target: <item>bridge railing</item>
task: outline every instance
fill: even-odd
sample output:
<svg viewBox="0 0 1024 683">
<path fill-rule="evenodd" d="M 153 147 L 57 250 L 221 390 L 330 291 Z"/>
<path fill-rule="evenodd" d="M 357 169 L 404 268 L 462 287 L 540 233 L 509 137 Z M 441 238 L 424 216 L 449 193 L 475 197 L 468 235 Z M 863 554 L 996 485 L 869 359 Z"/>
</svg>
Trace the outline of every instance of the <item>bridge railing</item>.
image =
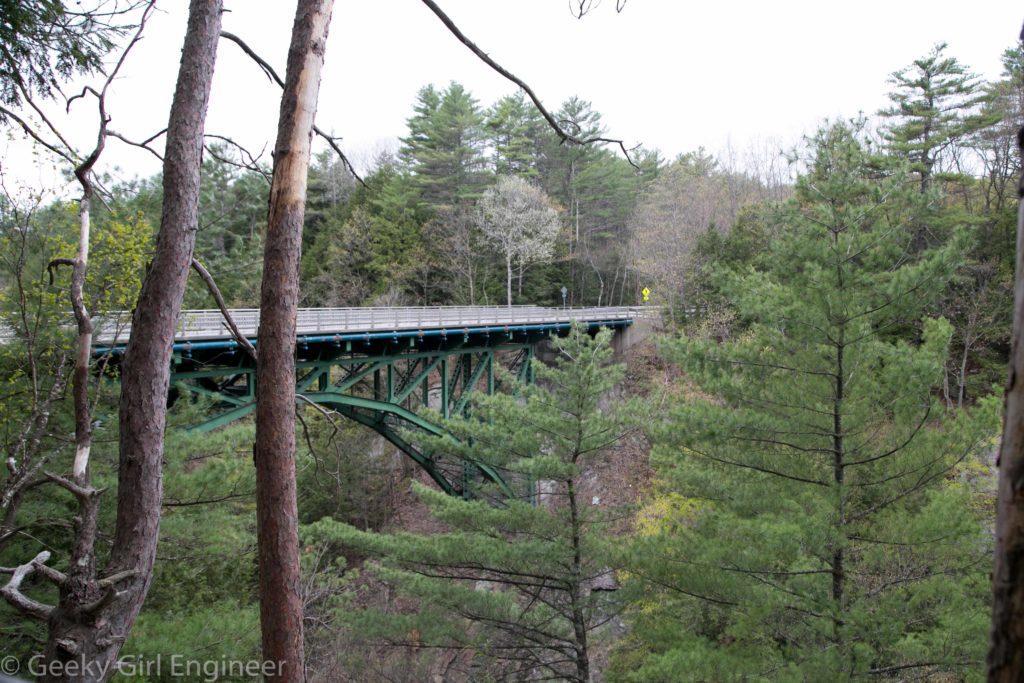
<svg viewBox="0 0 1024 683">
<path fill-rule="evenodd" d="M 647 307 L 599 307 L 567 308 L 521 305 L 488 307 L 472 306 L 409 307 L 401 308 L 367 307 L 298 309 L 297 334 L 369 332 L 437 328 L 449 328 L 554 323 L 574 321 L 625 320 L 651 316 L 657 310 Z M 215 309 L 181 311 L 175 337 L 179 340 L 220 339 L 231 336 L 220 311 Z M 96 343 L 122 343 L 128 339 L 131 329 L 131 316 L 129 312 L 119 312 L 94 319 Z M 259 309 L 234 309 L 229 312 L 242 334 L 255 338 L 259 323 Z"/>
</svg>

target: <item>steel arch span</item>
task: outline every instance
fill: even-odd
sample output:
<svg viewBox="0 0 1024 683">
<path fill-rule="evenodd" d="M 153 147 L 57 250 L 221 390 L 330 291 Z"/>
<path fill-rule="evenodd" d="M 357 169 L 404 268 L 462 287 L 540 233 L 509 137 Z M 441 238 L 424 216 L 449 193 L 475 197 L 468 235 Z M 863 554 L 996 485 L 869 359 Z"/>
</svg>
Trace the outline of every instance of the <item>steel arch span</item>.
<svg viewBox="0 0 1024 683">
<path fill-rule="evenodd" d="M 377 432 L 421 467 L 442 490 L 451 495 L 471 497 L 475 481 L 490 481 L 505 498 L 522 495 L 513 476 L 477 461 L 469 461 L 447 454 L 426 452 L 417 444 L 416 433 L 443 435 L 445 428 L 422 417 L 418 411 L 429 406 L 445 417 L 465 413 L 472 391 L 494 393 L 500 382 L 499 365 L 518 383 L 532 382 L 531 364 L 539 344 L 553 334 L 565 333 L 574 324 L 625 329 L 646 312 L 635 308 L 560 309 L 529 307 L 467 307 L 360 309 L 304 309 L 299 315 L 296 354 L 296 402 L 318 404 Z M 230 334 L 219 311 L 182 311 L 174 348 L 172 373 L 173 397 L 210 396 L 216 407 L 213 415 L 190 429 L 209 432 L 255 412 L 255 361 Z M 98 321 L 94 354 L 108 369 L 117 367 L 130 329 L 130 317 L 114 316 Z M 259 310 L 231 311 L 239 330 L 255 345 Z"/>
</svg>

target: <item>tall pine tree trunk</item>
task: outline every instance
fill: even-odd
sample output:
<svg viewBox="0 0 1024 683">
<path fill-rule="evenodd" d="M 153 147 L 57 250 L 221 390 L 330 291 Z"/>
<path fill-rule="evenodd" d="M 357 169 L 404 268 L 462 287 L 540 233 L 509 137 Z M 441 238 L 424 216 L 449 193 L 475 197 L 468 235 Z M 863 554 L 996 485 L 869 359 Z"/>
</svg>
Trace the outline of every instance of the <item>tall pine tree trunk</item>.
<svg viewBox="0 0 1024 683">
<path fill-rule="evenodd" d="M 1004 423 L 1000 456 L 997 508 L 995 560 L 993 575 L 993 607 L 991 645 L 988 657 L 988 681 L 1006 683 L 1024 679 L 1024 174 L 1018 187 L 1018 211 L 1013 331 L 1008 384 L 1005 394 Z M 1024 126 L 1018 131 L 1018 145 L 1024 157 Z"/>
<path fill-rule="evenodd" d="M 581 535 L 582 525 L 579 515 L 578 503 L 573 479 L 566 480 L 570 520 L 572 549 L 573 553 L 570 574 L 570 593 L 571 617 L 574 634 L 575 662 L 577 679 L 578 683 L 590 683 L 590 668 L 587 627 L 587 617 L 584 607 L 584 584 Z"/>
<path fill-rule="evenodd" d="M 832 579 L 832 596 L 836 613 L 833 623 L 833 636 L 842 651 L 842 628 L 844 624 L 845 585 L 844 546 L 846 530 L 845 492 L 844 488 L 845 472 L 845 457 L 843 413 L 843 404 L 846 392 L 844 359 L 845 325 L 840 323 L 838 338 L 835 343 L 835 379 L 833 403 L 833 482 L 836 492 L 838 537 L 834 542 L 838 545 L 834 548 L 831 565 Z M 843 276 L 841 266 L 839 272 L 840 293 L 842 290 Z"/>
<path fill-rule="evenodd" d="M 169 119 L 163 175 L 164 194 L 160 227 L 151 265 L 145 276 L 133 318 L 131 334 L 122 366 L 119 418 L 120 428 L 116 526 L 109 562 L 99 578 L 121 576 L 126 578 L 105 588 L 101 597 L 77 592 L 73 586 L 62 589 L 60 604 L 50 614 L 45 670 L 51 673 L 44 680 L 102 681 L 107 677 L 148 593 L 157 546 L 162 498 L 163 439 L 173 337 L 186 283 L 198 222 L 199 180 L 204 124 L 211 85 L 221 22 L 221 0 L 192 0 L 178 78 Z M 74 676 L 70 667 L 61 675 L 52 663 L 73 661 L 80 664 Z M 94 520 L 82 519 L 78 524 L 91 525 Z"/>
<path fill-rule="evenodd" d="M 301 599 L 295 467 L 295 368 L 296 320 L 299 297 L 299 267 L 311 139 L 333 0 L 299 0 L 289 50 L 284 92 L 282 96 L 264 256 L 258 350 L 255 460 L 260 613 L 264 662 L 274 663 L 268 680 L 304 681 L 303 604 Z"/>
</svg>

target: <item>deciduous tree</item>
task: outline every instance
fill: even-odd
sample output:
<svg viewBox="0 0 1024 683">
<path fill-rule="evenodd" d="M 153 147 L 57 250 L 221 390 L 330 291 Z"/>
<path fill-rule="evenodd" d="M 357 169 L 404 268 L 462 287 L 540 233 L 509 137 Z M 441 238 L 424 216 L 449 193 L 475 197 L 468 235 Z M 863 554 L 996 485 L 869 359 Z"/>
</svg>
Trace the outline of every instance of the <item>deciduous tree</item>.
<svg viewBox="0 0 1024 683">
<path fill-rule="evenodd" d="M 689 280 L 700 267 L 695 259 L 699 239 L 708 232 L 727 233 L 735 222 L 744 204 L 757 198 L 758 183 L 739 175 L 734 177 L 720 169 L 715 158 L 701 149 L 677 158 L 674 163 L 661 170 L 658 177 L 641 197 L 630 221 L 630 230 L 633 264 L 655 293 L 655 301 L 668 305 L 670 313 L 689 307 Z"/>
<path fill-rule="evenodd" d="M 514 264 L 525 265 L 550 258 L 560 226 L 558 215 L 543 191 L 521 178 L 513 176 L 500 177 L 496 186 L 487 190 L 477 204 L 478 222 L 483 242 L 504 258 L 506 266 L 507 304 L 512 306 L 512 277 Z"/>
</svg>

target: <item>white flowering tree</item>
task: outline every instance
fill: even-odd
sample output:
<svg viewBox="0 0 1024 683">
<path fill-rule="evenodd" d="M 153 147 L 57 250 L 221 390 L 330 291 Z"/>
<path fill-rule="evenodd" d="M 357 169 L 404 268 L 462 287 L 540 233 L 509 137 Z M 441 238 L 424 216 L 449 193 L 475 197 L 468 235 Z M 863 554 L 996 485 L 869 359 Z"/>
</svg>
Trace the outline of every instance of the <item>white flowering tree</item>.
<svg viewBox="0 0 1024 683">
<path fill-rule="evenodd" d="M 541 262 L 550 259 L 559 230 L 559 218 L 547 195 L 539 188 L 517 176 L 501 176 L 495 186 L 484 192 L 477 205 L 477 221 L 483 241 L 486 245 L 505 258 L 507 273 L 507 304 L 512 306 L 512 284 L 513 262 L 518 263 L 521 268 L 531 263 Z"/>
</svg>

